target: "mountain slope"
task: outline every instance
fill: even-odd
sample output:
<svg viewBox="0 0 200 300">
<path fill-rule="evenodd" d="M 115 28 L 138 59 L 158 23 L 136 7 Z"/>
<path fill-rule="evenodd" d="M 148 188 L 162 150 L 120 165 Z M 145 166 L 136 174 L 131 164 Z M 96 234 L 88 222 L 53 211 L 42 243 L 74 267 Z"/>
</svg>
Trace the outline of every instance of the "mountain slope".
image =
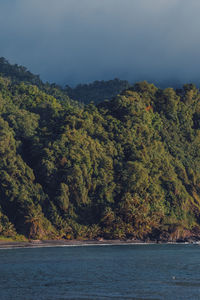
<svg viewBox="0 0 200 300">
<path fill-rule="evenodd" d="M 15 78 L 4 73 L 0 81 L 0 236 L 16 238 L 18 234 L 31 238 L 95 238 L 101 236 L 105 238 L 130 238 L 171 240 L 182 239 L 193 236 L 199 236 L 200 222 L 200 121 L 200 94 L 194 85 L 186 85 L 176 91 L 171 88 L 163 90 L 145 82 L 138 83 L 126 90 L 109 101 L 81 106 L 67 97 L 54 85 L 54 95 L 47 90 L 46 84 L 34 85 L 30 82 L 18 80 L 19 73 Z"/>
</svg>

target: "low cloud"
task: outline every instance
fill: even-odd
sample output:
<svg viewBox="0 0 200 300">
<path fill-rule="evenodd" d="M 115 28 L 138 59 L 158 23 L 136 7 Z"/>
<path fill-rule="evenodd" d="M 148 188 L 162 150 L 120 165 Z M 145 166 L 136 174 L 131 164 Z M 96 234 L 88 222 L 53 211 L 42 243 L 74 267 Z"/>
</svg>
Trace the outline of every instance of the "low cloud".
<svg viewBox="0 0 200 300">
<path fill-rule="evenodd" d="M 196 0 L 187 1 L 183 0 L 62 0 L 56 1 L 52 0 L 8 0 L 0 6 L 0 24 L 1 28 L 0 39 L 0 56 L 6 57 L 10 62 L 24 65 L 36 74 L 40 74 L 42 79 L 63 84 L 74 84 L 88 82 L 95 80 L 106 80 L 116 77 L 130 81 L 141 80 L 159 81 L 171 79 L 176 79 L 182 82 L 198 81 L 200 74 L 198 63 L 200 56 L 200 42 L 199 38 L 200 24 L 199 14 L 200 10 L 200 2 Z"/>
</svg>

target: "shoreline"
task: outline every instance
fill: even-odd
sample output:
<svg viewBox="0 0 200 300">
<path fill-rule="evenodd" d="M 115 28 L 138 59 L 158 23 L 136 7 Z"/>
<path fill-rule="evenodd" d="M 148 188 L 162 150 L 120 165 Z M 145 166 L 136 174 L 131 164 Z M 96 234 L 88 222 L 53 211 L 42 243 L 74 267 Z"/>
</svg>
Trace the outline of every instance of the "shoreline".
<svg viewBox="0 0 200 300">
<path fill-rule="evenodd" d="M 193 241 L 189 242 L 187 241 L 183 242 L 173 241 L 150 241 L 146 242 L 141 240 L 100 240 L 102 241 L 94 240 L 33 240 L 31 241 L 24 242 L 6 241 L 0 241 L 0 249 L 9 249 L 30 248 L 37 248 L 58 247 L 63 247 L 84 246 L 112 246 L 117 245 L 115 246 L 124 245 L 153 245 L 159 244 L 157 245 L 166 244 L 195 244 L 200 245 L 200 241 Z"/>
</svg>

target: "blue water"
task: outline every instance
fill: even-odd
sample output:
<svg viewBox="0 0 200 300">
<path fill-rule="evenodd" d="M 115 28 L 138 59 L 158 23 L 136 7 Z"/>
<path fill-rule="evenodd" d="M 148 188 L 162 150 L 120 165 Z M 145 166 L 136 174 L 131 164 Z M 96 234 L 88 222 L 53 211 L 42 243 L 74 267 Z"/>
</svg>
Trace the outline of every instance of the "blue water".
<svg viewBox="0 0 200 300">
<path fill-rule="evenodd" d="M 195 299 L 200 299 L 200 246 L 196 245 L 124 245 L 120 246 L 99 246 L 77 247 L 64 247 L 25 249 L 0 249 L 0 300 L 36 300 L 93 299 L 91 300 L 102 299 L 132 299 L 136 300 L 145 299 L 167 299 L 171 300 L 175 299 L 179 300 L 184 299 L 190 300 Z"/>
</svg>

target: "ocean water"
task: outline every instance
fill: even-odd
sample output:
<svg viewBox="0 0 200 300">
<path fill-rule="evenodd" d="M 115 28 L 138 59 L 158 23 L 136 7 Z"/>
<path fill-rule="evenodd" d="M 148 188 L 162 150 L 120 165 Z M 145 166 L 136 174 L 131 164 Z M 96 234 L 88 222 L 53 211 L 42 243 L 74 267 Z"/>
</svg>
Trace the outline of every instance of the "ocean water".
<svg viewBox="0 0 200 300">
<path fill-rule="evenodd" d="M 196 245 L 123 245 L 119 246 L 91 246 L 39 248 L 13 249 L 0 249 L 0 300 L 39 300 L 90 299 L 94 300 L 99 299 L 132 299 L 136 300 L 145 299 L 161 299 L 178 300 L 185 299 L 189 300 L 200 299 L 200 246 Z"/>
</svg>

